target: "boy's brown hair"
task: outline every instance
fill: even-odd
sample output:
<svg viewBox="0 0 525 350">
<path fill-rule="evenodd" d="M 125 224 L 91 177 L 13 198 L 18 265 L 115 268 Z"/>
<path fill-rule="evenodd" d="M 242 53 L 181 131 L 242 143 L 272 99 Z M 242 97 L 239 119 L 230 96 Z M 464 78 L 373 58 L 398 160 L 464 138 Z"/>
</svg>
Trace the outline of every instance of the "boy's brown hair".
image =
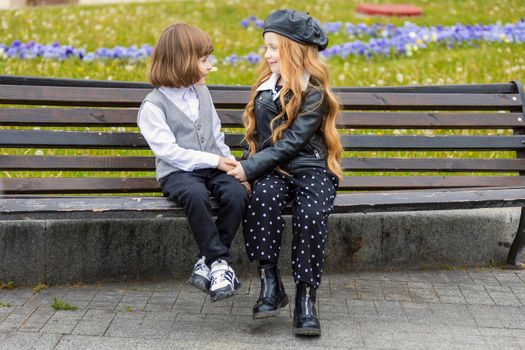
<svg viewBox="0 0 525 350">
<path fill-rule="evenodd" d="M 192 85 L 199 81 L 201 76 L 198 67 L 198 59 L 213 53 L 213 45 L 211 39 L 207 33 L 197 27 L 187 24 L 177 23 L 169 26 L 163 30 L 153 51 L 152 58 L 148 72 L 148 79 L 150 83 L 156 87 L 163 86 L 180 88 Z"/>
</svg>

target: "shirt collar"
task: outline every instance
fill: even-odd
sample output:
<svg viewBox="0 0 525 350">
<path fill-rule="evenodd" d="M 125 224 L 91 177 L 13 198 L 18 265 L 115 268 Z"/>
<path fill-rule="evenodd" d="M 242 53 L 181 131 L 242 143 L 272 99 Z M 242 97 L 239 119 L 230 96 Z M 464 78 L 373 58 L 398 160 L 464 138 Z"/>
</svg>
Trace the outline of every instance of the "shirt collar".
<svg viewBox="0 0 525 350">
<path fill-rule="evenodd" d="M 271 90 L 273 94 L 277 96 L 279 94 L 275 89 L 276 84 L 279 79 L 280 75 L 281 74 L 273 73 L 272 74 L 269 79 L 260 84 L 255 91 Z M 310 73 L 306 72 L 301 76 L 300 80 L 301 80 L 302 89 L 304 92 L 307 88 L 310 77 Z M 274 97 L 275 100 L 275 96 Z"/>
<path fill-rule="evenodd" d="M 275 87 L 280 75 L 273 72 L 269 79 L 265 81 L 258 87 L 257 87 L 256 91 L 272 90 L 273 93 L 275 93 Z"/>
<path fill-rule="evenodd" d="M 161 92 L 165 93 L 167 96 L 180 100 L 187 101 L 196 97 L 196 92 L 193 86 L 194 85 L 187 87 L 176 88 L 174 87 L 166 87 L 164 86 L 160 87 Z"/>
</svg>

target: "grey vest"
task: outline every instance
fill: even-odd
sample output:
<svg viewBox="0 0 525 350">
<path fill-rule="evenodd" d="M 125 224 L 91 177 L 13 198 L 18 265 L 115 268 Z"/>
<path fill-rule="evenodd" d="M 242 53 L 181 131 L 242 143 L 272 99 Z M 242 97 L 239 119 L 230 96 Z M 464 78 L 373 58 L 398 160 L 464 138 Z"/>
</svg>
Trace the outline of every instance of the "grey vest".
<svg viewBox="0 0 525 350">
<path fill-rule="evenodd" d="M 156 88 L 146 96 L 142 103 L 141 108 L 145 102 L 149 102 L 155 105 L 161 109 L 166 117 L 167 123 L 175 137 L 177 144 L 181 147 L 216 154 L 222 156 L 223 155 L 216 143 L 212 128 L 213 123 L 212 102 L 210 94 L 206 86 L 194 85 L 199 101 L 199 116 L 195 123 L 187 116 L 161 92 Z M 156 157 L 156 177 L 159 180 L 171 173 L 182 170 Z"/>
</svg>

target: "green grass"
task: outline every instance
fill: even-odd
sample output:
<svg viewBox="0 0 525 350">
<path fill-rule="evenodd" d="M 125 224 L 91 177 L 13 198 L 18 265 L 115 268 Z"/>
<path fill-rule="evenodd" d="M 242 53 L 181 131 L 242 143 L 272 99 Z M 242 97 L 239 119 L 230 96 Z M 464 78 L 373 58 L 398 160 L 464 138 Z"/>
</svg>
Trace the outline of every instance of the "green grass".
<svg viewBox="0 0 525 350">
<path fill-rule="evenodd" d="M 279 8 L 294 8 L 307 11 L 323 22 L 331 21 L 402 24 L 407 18 L 358 18 L 354 10 L 359 1 L 333 0 L 328 2 L 277 0 L 258 1 L 224 0 L 220 1 L 186 1 L 92 6 L 46 7 L 12 11 L 0 11 L 0 26 L 6 30 L 0 36 L 0 42 L 9 43 L 16 39 L 24 42 L 32 40 L 42 43 L 51 43 L 55 41 L 84 48 L 89 51 L 102 47 L 139 45 L 145 43 L 153 45 L 161 30 L 169 24 L 176 21 L 192 23 L 201 27 L 210 34 L 215 44 L 215 55 L 219 60 L 218 71 L 210 75 L 208 84 L 233 84 L 250 85 L 254 79 L 254 67 L 246 62 L 233 67 L 221 63 L 225 56 L 235 53 L 241 55 L 258 50 L 262 44 L 261 31 L 252 27 L 246 31 L 239 23 L 252 14 L 262 19 L 272 10 Z M 379 57 L 369 60 L 353 57 L 343 60 L 339 58 L 327 60 L 330 66 L 333 84 L 339 86 L 350 86 L 500 82 L 520 78 L 525 70 L 525 44 L 490 44 L 484 43 L 476 47 L 465 47 L 449 49 L 431 44 L 429 48 L 415 53 L 412 57 L 383 58 Z M 29 61 L 12 59 L 0 61 L 0 73 L 5 74 L 138 81 L 146 81 L 146 62 L 135 63 L 112 61 L 83 62 L 79 60 L 58 61 L 41 59 Z M 445 1 L 415 0 L 410 3 L 423 7 L 425 16 L 407 19 L 419 25 L 442 25 L 510 22 L 518 21 L 525 12 L 525 2 L 515 0 L 503 0 L 498 2 L 469 0 Z M 329 36 L 332 44 L 348 41 L 348 37 L 343 32 Z M 405 2 L 388 0 L 375 3 L 388 3 Z"/>
<path fill-rule="evenodd" d="M 55 298 L 54 297 L 54 301 L 51 305 L 52 308 L 56 311 L 62 310 L 71 311 L 77 310 L 77 307 L 73 305 L 67 303 L 59 299 Z"/>
<path fill-rule="evenodd" d="M 35 293 L 35 294 L 40 292 L 40 291 L 48 288 L 48 285 L 43 283 L 41 283 L 37 284 L 37 285 L 33 287 L 33 293 Z"/>
<path fill-rule="evenodd" d="M 12 289 L 16 286 L 15 285 L 14 281 L 9 281 L 5 283 L 0 282 L 0 289 Z"/>
<path fill-rule="evenodd" d="M 416 52 L 412 57 L 383 58 L 379 57 L 369 60 L 359 57 L 349 57 L 344 61 L 340 58 L 332 58 L 327 61 L 330 69 L 332 86 L 357 86 L 424 85 L 504 82 L 523 78 L 525 71 L 525 44 L 482 43 L 477 47 L 470 46 L 452 49 L 437 47 Z M 106 80 L 146 81 L 147 62 L 137 62 L 133 64 L 116 60 L 85 62 L 73 58 L 62 62 L 42 59 L 28 60 L 9 59 L 0 61 L 0 74 L 23 75 Z M 212 72 L 208 78 L 208 84 L 251 85 L 255 79 L 256 67 L 246 62 L 241 62 L 235 67 L 219 63 L 216 72 Z"/>
<path fill-rule="evenodd" d="M 48 42 L 58 41 L 91 49 L 101 46 L 129 45 L 154 42 L 162 28 L 175 21 L 192 23 L 208 31 L 216 43 L 219 52 L 230 50 L 239 51 L 253 49 L 257 44 L 253 38 L 260 38 L 257 30 L 244 30 L 238 22 L 252 14 L 263 20 L 269 12 L 278 8 L 292 8 L 309 12 L 322 22 L 341 21 L 402 24 L 407 18 L 381 17 L 361 18 L 356 15 L 354 8 L 363 1 L 353 0 L 310 1 L 284 0 L 218 0 L 216 1 L 172 1 L 92 6 L 43 7 L 12 11 L 1 11 L 0 24 L 5 31 L 3 40 L 8 42 L 15 39 Z M 424 16 L 408 19 L 412 22 L 421 25 L 452 25 L 458 23 L 490 23 L 498 21 L 506 22 L 519 20 L 525 11 L 525 3 L 518 0 L 499 0 L 496 5 L 493 1 L 465 0 L 414 0 L 409 2 L 424 8 Z M 406 3 L 406 0 L 382 0 L 374 3 Z M 335 42 L 344 40 L 341 36 L 335 38 Z"/>
</svg>

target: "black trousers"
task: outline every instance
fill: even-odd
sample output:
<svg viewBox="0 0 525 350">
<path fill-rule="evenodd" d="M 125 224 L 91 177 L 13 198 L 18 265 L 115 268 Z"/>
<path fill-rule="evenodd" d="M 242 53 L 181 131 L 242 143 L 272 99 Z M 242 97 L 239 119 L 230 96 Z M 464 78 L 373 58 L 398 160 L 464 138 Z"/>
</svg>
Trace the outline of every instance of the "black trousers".
<svg viewBox="0 0 525 350">
<path fill-rule="evenodd" d="M 295 171 L 288 176 L 274 171 L 265 175 L 256 181 L 253 187 L 253 194 L 248 205 L 243 227 L 246 248 L 250 261 L 259 261 L 264 260 L 278 262 L 285 222 L 282 216 L 288 202 L 292 201 L 292 222 L 293 226 L 292 251 L 292 266 L 294 281 L 307 283 L 316 288 L 320 286 L 324 260 L 324 251 L 327 234 L 327 219 L 332 210 L 339 179 L 330 172 L 321 168 L 309 168 Z"/>
<path fill-rule="evenodd" d="M 248 199 L 247 192 L 238 180 L 217 169 L 201 169 L 190 172 L 180 171 L 169 174 L 161 180 L 161 187 L 165 196 L 185 209 L 192 232 L 199 249 L 199 257 L 205 256 L 208 265 L 216 259 L 221 258 L 231 263 L 230 247 L 238 227 L 244 214 Z M 217 219 L 213 220 L 211 208 L 210 194 L 219 201 L 219 209 Z"/>
</svg>

